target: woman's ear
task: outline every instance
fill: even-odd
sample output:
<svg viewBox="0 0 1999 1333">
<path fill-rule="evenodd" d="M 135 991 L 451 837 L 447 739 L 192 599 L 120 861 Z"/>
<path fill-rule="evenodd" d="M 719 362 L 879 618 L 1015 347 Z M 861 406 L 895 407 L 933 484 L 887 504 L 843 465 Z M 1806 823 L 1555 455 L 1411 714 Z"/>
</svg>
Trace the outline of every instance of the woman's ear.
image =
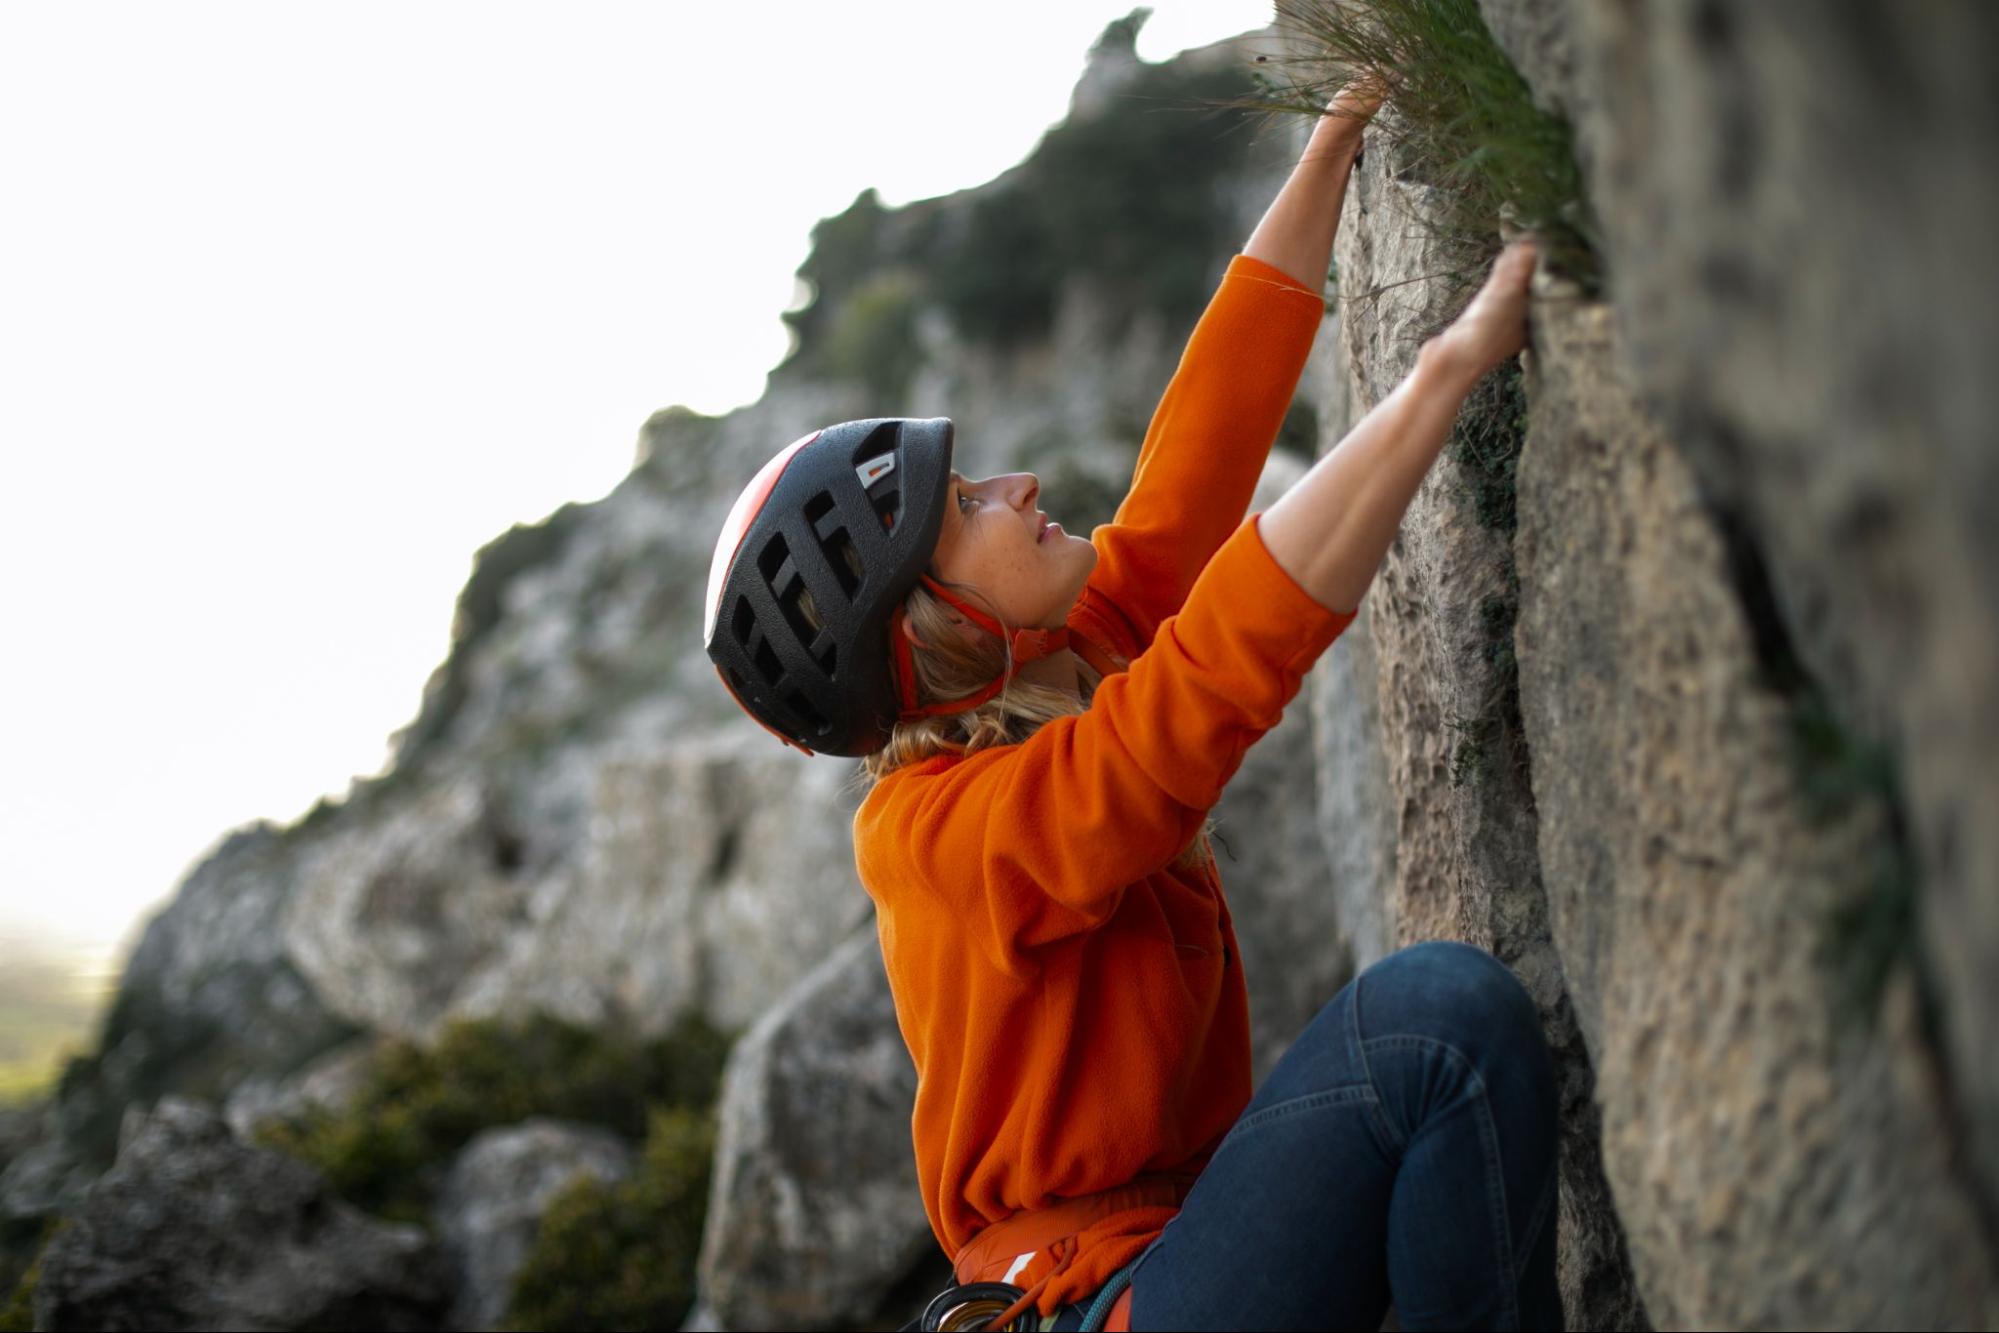
<svg viewBox="0 0 1999 1333">
<path fill-rule="evenodd" d="M 912 645 L 928 650 L 930 646 L 917 636 L 913 623 L 904 615 L 899 620 L 902 632 Z"/>
</svg>

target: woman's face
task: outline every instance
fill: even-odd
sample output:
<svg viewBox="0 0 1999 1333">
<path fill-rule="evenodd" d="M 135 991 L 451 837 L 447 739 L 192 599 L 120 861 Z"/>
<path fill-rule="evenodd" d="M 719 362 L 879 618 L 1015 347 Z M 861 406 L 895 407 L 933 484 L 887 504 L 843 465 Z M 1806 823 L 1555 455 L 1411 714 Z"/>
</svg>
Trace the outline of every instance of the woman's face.
<svg viewBox="0 0 1999 1333">
<path fill-rule="evenodd" d="M 932 575 L 947 583 L 968 585 L 982 595 L 1003 622 L 1015 627 L 1057 628 L 1066 620 L 1096 564 L 1097 551 L 1086 537 L 1069 534 L 1037 509 L 1038 481 L 1031 473 L 1016 473 L 971 482 L 953 471 L 942 532 L 931 563 Z"/>
</svg>

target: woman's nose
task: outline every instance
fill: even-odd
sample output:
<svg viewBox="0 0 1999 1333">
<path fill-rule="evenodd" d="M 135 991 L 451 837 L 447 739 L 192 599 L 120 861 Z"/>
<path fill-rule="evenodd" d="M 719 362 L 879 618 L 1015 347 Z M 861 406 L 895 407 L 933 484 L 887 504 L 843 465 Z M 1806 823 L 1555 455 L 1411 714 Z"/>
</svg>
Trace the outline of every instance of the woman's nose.
<svg viewBox="0 0 1999 1333">
<path fill-rule="evenodd" d="M 1009 495 L 1013 506 L 1020 509 L 1032 509 L 1034 499 L 1038 496 L 1039 482 L 1033 473 L 1020 473 L 1008 475 Z"/>
</svg>

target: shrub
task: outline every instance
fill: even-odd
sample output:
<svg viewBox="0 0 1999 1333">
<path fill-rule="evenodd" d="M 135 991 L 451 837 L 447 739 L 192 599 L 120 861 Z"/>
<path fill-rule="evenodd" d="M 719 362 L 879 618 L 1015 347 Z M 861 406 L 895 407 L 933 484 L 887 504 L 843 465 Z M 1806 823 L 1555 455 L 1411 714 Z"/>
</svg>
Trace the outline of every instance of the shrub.
<svg viewBox="0 0 1999 1333">
<path fill-rule="evenodd" d="M 884 271 L 870 278 L 840 307 L 825 341 L 825 365 L 833 374 L 865 384 L 873 398 L 887 412 L 905 395 L 908 383 L 922 362 L 917 332 L 917 315 L 922 301 L 919 280 L 905 269 Z"/>
<path fill-rule="evenodd" d="M 1253 125 L 1240 112 L 1255 85 L 1246 71 L 1180 60 L 1138 67 L 1107 109 L 1072 118 L 1051 129 L 1019 168 L 975 194 L 959 214 L 929 200 L 891 211 L 871 189 L 814 228 L 812 252 L 797 272 L 812 288 L 810 303 L 783 316 L 798 340 L 786 364 L 813 373 L 862 377 L 874 393 L 893 398 L 905 382 L 916 343 L 903 315 L 927 300 L 941 305 L 962 337 L 991 346 L 1010 346 L 1048 332 L 1063 285 L 1073 277 L 1093 283 L 1123 319 L 1151 310 L 1178 324 L 1197 315 L 1220 275 L 1220 265 L 1239 238 L 1230 235 L 1225 182 L 1250 160 Z M 1142 10 L 1109 25 L 1098 45 L 1130 48 L 1146 15 Z"/>
<path fill-rule="evenodd" d="M 715 1136 L 714 1116 L 706 1110 L 662 1109 L 652 1111 L 641 1164 L 635 1178 L 615 1184 L 581 1177 L 556 1197 L 542 1217 L 534 1244 L 516 1277 L 504 1327 L 515 1330 L 606 1330 L 679 1327 L 691 1307 L 695 1290 L 695 1269 L 705 1217 Z"/>
<path fill-rule="evenodd" d="M 325 1173 L 338 1194 L 364 1209 L 392 1219 L 428 1224 L 432 1201 L 452 1156 L 479 1132 L 539 1115 L 597 1123 L 634 1139 L 646 1132 L 650 1107 L 709 1107 L 715 1099 L 729 1040 L 698 1018 L 688 1018 L 663 1037 L 644 1042 L 538 1014 L 519 1021 L 484 1020 L 455 1023 L 430 1048 L 403 1041 L 388 1044 L 353 1101 L 335 1112 L 317 1108 L 294 1121 L 269 1122 L 258 1130 L 259 1142 L 305 1159 Z"/>
<path fill-rule="evenodd" d="M 1224 183 L 1248 161 L 1253 125 L 1238 113 L 1254 86 L 1246 71 L 1170 62 L 1141 66 L 1105 112 L 1071 118 L 1049 131 L 1006 188 L 978 201 L 962 234 L 931 258 L 936 294 L 966 337 L 1008 344 L 1047 331 L 1063 281 L 1073 276 L 1095 283 L 1122 315 L 1154 310 L 1174 324 L 1192 320 L 1211 293 L 1230 245 Z M 1142 18 L 1114 22 L 1101 41 L 1130 43 Z"/>
</svg>

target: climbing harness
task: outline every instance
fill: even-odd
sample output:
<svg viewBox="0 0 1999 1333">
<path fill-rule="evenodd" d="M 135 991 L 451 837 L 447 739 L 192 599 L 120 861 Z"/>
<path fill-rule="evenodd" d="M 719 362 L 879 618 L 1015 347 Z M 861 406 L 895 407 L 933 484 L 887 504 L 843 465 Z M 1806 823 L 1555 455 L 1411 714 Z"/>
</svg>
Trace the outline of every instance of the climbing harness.
<svg viewBox="0 0 1999 1333">
<path fill-rule="evenodd" d="M 1002 1329 L 1039 1330 L 1052 1327 L 1056 1316 L 1041 1316 L 1031 1308 L 1031 1291 L 1001 1281 L 957 1285 L 935 1296 L 918 1319 L 902 1327 L 901 1333 L 930 1333 L 935 1330 Z M 1129 1290 L 1134 1271 L 1152 1247 L 1148 1248 L 1113 1274 L 1098 1292 L 1085 1312 L 1080 1328 L 1087 1333 L 1097 1333 L 1110 1327 L 1112 1313 Z M 994 1319 L 1012 1314 L 1011 1322 L 997 1324 Z"/>
<path fill-rule="evenodd" d="M 1033 1306 L 1043 1287 L 1067 1268 L 1077 1253 L 1074 1235 L 1065 1235 L 1051 1247 L 1056 1264 L 1030 1287 L 1016 1287 L 1011 1283 L 961 1283 L 937 1294 L 917 1320 L 902 1326 L 902 1333 L 929 1333 L 934 1329 L 1051 1329 L 1059 1315 L 1041 1315 Z M 1119 1312 L 1119 1300 L 1131 1291 L 1131 1274 L 1160 1241 L 1158 1236 L 1103 1282 L 1083 1313 L 1081 1328 L 1090 1333 L 1115 1326 L 1125 1330 L 1132 1323 L 1127 1300 Z"/>
</svg>

